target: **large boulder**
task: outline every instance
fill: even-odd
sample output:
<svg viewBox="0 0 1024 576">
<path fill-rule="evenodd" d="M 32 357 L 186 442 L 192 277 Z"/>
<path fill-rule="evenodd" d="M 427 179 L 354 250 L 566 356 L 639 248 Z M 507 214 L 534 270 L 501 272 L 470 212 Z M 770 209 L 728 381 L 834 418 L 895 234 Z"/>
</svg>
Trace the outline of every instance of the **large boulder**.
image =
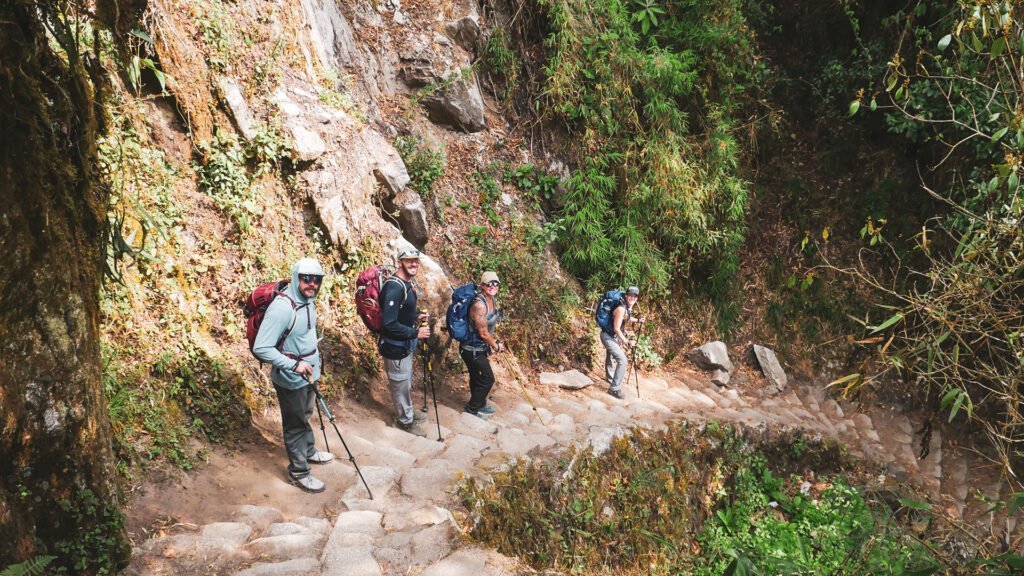
<svg viewBox="0 0 1024 576">
<path fill-rule="evenodd" d="M 723 370 L 731 374 L 735 368 L 729 357 L 728 349 L 725 343 L 720 341 L 713 341 L 691 350 L 686 353 L 686 357 L 697 366 L 704 370 Z"/>
<path fill-rule="evenodd" d="M 398 223 L 405 239 L 418 248 L 423 248 L 429 239 L 429 227 L 425 206 L 419 194 L 408 188 L 395 195 L 390 201 L 394 212 L 397 212 Z"/>
<path fill-rule="evenodd" d="M 788 378 L 779 361 L 774 351 L 768 348 L 755 344 L 753 348 L 755 355 L 762 370 L 770 384 L 780 392 L 784 390 L 788 383 Z"/>
<path fill-rule="evenodd" d="M 481 37 L 481 30 L 478 22 L 472 17 L 467 16 L 456 20 L 449 21 L 445 26 L 445 33 L 462 48 L 471 53 L 476 53 Z"/>
<path fill-rule="evenodd" d="M 424 98 L 422 102 L 431 121 L 437 124 L 448 126 L 468 132 L 477 132 L 485 128 L 484 102 L 475 75 L 470 74 L 466 77 L 452 82 Z"/>
</svg>

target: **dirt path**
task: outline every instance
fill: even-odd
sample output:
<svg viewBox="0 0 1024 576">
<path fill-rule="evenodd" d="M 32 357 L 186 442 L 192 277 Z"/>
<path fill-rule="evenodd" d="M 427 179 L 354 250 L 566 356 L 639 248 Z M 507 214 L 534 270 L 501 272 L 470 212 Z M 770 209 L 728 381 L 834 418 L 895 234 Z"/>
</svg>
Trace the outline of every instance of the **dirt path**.
<svg viewBox="0 0 1024 576">
<path fill-rule="evenodd" d="M 163 531 L 149 535 L 136 531 L 139 539 L 128 574 L 233 574 L 239 576 L 387 575 L 474 576 L 526 573 L 515 561 L 488 550 L 462 545 L 455 537 L 461 532 L 450 512 L 451 490 L 462 475 L 485 474 L 512 458 L 533 456 L 579 443 L 602 450 L 614 435 L 627 433 L 630 427 L 659 428 L 674 420 L 723 420 L 751 425 L 788 426 L 839 439 L 853 455 L 878 461 L 893 479 L 921 486 L 953 514 L 977 514 L 967 503 L 969 484 L 994 497 L 1008 489 L 997 482 L 980 483 L 979 475 L 957 451 L 946 448 L 938 431 L 932 433 L 929 457 L 918 461 L 914 426 L 905 416 L 889 411 L 854 414 L 816 389 L 794 386 L 778 396 L 763 396 L 715 387 L 704 375 L 684 370 L 640 376 L 641 399 L 631 389 L 624 400 L 614 399 L 599 384 L 574 392 L 528 385 L 536 411 L 524 398 L 513 380 L 496 364 L 499 386 L 492 401 L 499 412 L 488 421 L 460 412 L 466 386 L 445 387 L 438 398 L 443 442 L 438 442 L 432 409 L 425 427 L 432 435 L 420 439 L 385 424 L 391 417 L 379 402 L 373 408 L 349 403 L 333 406 L 342 432 L 375 496 L 371 501 L 345 457 L 313 470 L 328 485 L 324 494 L 308 495 L 285 483 L 285 461 L 276 422 L 261 417 L 253 433 L 233 450 L 217 449 L 199 472 L 155 486 L 136 500 L 129 514 L 141 530 L 142 520 L 172 516 L 176 520 Z M 329 426 L 327 439 L 334 454 L 344 454 Z"/>
</svg>

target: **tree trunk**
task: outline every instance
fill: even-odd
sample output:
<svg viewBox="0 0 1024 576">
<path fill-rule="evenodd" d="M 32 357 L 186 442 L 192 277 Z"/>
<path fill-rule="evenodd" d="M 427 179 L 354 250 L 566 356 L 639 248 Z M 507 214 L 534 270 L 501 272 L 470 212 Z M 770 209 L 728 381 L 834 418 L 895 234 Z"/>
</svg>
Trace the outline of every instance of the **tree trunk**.
<svg viewBox="0 0 1024 576">
<path fill-rule="evenodd" d="M 91 80 L 102 76 L 88 74 L 66 20 L 59 19 L 53 4 L 0 2 L 0 229 L 0 484 L 0 567 L 43 554 L 57 555 L 57 564 L 76 574 L 112 573 L 127 564 L 129 550 L 123 525 L 108 416 L 101 388 L 102 371 L 99 348 L 98 297 L 104 261 L 107 197 L 95 183 L 94 172 L 98 116 Z M 51 36 L 46 35 L 43 22 L 50 26 Z"/>
</svg>

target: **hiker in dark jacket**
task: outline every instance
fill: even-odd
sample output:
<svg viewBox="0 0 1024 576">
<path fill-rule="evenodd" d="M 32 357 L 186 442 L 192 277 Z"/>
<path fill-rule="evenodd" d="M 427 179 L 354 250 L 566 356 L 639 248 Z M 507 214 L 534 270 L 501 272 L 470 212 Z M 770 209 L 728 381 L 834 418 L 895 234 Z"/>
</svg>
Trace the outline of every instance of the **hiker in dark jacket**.
<svg viewBox="0 0 1024 576">
<path fill-rule="evenodd" d="M 318 262 L 311 258 L 303 258 L 293 266 L 290 282 L 283 294 L 274 298 L 267 309 L 253 345 L 253 353 L 259 359 L 272 365 L 271 376 L 279 401 L 285 447 L 290 462 L 288 468 L 290 482 L 307 492 L 323 492 L 324 482 L 312 476 L 309 464 L 325 464 L 334 458 L 332 454 L 315 449 L 313 430 L 309 423 L 316 399 L 313 386 L 320 378 L 321 364 L 316 330 L 317 318 L 314 301 L 324 278 L 324 270 Z"/>
<path fill-rule="evenodd" d="M 504 345 L 495 338 L 494 331 L 502 316 L 497 307 L 497 294 L 501 285 L 496 272 L 488 271 L 482 274 L 480 284 L 482 291 L 474 300 L 468 311 L 470 332 L 469 339 L 460 345 L 460 354 L 467 367 L 469 374 L 470 398 L 465 406 L 464 411 L 482 418 L 486 418 L 495 413 L 495 408 L 485 402 L 494 383 L 494 376 L 487 357 L 492 352 L 501 352 L 505 350 Z"/>
<path fill-rule="evenodd" d="M 622 346 L 635 347 L 636 341 L 627 337 L 623 331 L 625 322 L 644 322 L 643 318 L 638 319 L 632 317 L 632 310 L 639 298 L 640 292 L 638 287 L 630 286 L 626 291 L 624 298 L 625 302 L 615 307 L 612 313 L 612 332 L 602 328 L 600 335 L 601 342 L 606 349 L 605 372 L 609 384 L 608 393 L 613 396 L 620 399 L 624 397 L 621 388 L 628 366 L 627 357 Z"/>
<path fill-rule="evenodd" d="M 387 279 L 381 287 L 379 298 L 382 314 L 382 329 L 378 349 L 383 358 L 388 380 L 388 386 L 395 408 L 398 428 L 425 438 L 426 432 L 417 424 L 426 417 L 413 409 L 411 395 L 413 372 L 413 353 L 419 340 L 429 338 L 431 329 L 427 326 L 421 326 L 428 316 L 417 311 L 418 288 L 414 281 L 419 268 L 419 251 L 412 247 L 400 248 L 396 256 L 398 270 L 395 274 Z"/>
</svg>

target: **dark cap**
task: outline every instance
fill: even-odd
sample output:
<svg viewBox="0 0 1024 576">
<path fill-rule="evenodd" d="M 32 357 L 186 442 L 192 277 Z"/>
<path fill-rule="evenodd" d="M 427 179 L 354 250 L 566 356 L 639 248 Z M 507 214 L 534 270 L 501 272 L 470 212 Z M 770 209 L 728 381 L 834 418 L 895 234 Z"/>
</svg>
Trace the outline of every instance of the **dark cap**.
<svg viewBox="0 0 1024 576">
<path fill-rule="evenodd" d="M 634 295 L 639 297 L 640 295 L 640 291 L 638 287 L 636 286 L 629 286 L 626 291 L 626 295 Z"/>
</svg>

